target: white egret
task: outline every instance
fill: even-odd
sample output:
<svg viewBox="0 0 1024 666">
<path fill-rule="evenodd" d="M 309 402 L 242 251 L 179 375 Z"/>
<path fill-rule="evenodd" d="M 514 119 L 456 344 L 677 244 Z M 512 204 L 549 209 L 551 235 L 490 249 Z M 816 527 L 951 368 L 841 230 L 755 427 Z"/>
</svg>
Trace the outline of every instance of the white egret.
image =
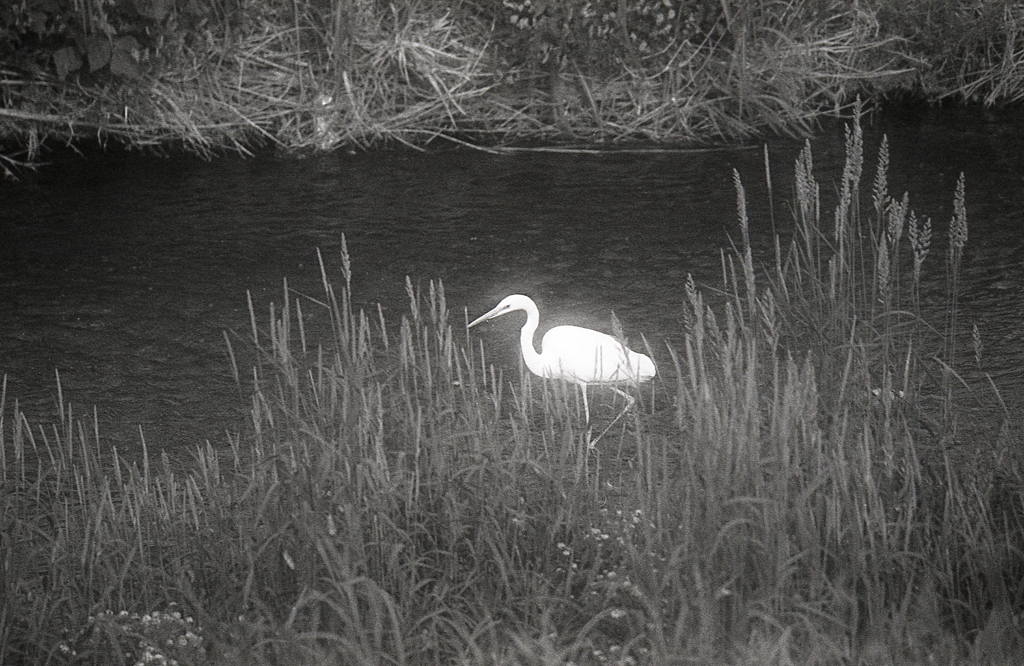
<svg viewBox="0 0 1024 666">
<path fill-rule="evenodd" d="M 568 325 L 553 327 L 543 335 L 541 354 L 536 351 L 533 344 L 533 338 L 539 324 L 539 310 L 532 299 L 524 295 L 515 294 L 506 297 L 494 308 L 470 323 L 469 327 L 517 310 L 526 311 L 527 319 L 521 330 L 520 338 L 522 353 L 526 366 L 533 374 L 545 378 L 559 379 L 579 385 L 582 391 L 587 422 L 590 421 L 586 387 L 591 384 L 608 386 L 628 400 L 627 410 L 636 399 L 617 388 L 616 384 L 637 384 L 655 377 L 656 369 L 651 357 L 631 350 L 614 337 L 591 329 Z"/>
</svg>

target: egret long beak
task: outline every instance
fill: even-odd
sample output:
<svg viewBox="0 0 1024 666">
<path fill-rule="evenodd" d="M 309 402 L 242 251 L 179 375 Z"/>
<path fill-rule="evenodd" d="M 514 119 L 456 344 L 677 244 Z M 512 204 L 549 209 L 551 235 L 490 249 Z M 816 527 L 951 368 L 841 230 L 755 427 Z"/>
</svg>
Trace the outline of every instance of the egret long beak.
<svg viewBox="0 0 1024 666">
<path fill-rule="evenodd" d="M 476 319 L 473 322 L 469 323 L 467 328 L 471 328 L 478 324 L 505 313 L 509 311 L 503 305 L 499 305 Z"/>
</svg>

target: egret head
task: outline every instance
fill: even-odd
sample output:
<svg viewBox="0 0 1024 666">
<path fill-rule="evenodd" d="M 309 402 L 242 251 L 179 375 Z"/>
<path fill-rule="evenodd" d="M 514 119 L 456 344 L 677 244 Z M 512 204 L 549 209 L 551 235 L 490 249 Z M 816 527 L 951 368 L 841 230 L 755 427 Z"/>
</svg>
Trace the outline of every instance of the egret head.
<svg viewBox="0 0 1024 666">
<path fill-rule="evenodd" d="M 469 324 L 468 327 L 472 327 L 480 323 L 517 310 L 522 310 L 528 313 L 532 310 L 536 310 L 536 306 L 532 300 L 527 296 L 518 294 L 514 294 L 506 297 L 501 301 L 493 309 L 482 315 Z"/>
</svg>

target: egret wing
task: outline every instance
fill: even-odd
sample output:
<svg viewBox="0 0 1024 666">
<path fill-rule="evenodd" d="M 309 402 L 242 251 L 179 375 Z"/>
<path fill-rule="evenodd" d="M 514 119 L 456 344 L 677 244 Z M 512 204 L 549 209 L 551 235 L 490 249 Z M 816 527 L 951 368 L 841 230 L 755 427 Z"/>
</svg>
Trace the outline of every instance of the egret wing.
<svg viewBox="0 0 1024 666">
<path fill-rule="evenodd" d="M 545 362 L 546 376 L 582 383 L 615 383 L 634 382 L 647 378 L 643 361 L 648 359 L 627 349 L 614 337 L 591 329 L 573 326 L 558 326 L 548 331 L 543 337 L 541 355 Z"/>
</svg>

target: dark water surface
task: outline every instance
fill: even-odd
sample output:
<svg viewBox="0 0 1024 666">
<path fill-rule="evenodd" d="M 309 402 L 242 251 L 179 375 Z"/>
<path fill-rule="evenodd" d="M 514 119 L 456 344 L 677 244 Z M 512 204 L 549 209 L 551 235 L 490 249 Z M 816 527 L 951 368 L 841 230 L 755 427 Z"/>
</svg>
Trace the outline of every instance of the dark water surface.
<svg viewBox="0 0 1024 666">
<path fill-rule="evenodd" d="M 510 292 L 530 293 L 542 308 L 542 327 L 569 322 L 607 330 L 612 309 L 635 340 L 642 331 L 652 342 L 678 339 L 686 274 L 705 284 L 720 285 L 720 251 L 737 232 L 732 170 L 738 168 L 748 191 L 754 245 L 767 253 L 774 229 L 789 234 L 793 163 L 802 141 L 770 141 L 775 215 L 769 213 L 761 146 L 700 152 L 592 155 L 539 153 L 499 156 L 473 152 L 338 154 L 306 159 L 266 157 L 204 161 L 117 153 L 62 157 L 24 182 L 0 184 L 0 373 L 8 374 L 7 401 L 17 398 L 31 420 L 47 424 L 56 418 L 54 371 L 59 370 L 65 396 L 81 414 L 97 408 L 102 436 L 121 446 L 137 443 L 140 425 L 151 448 L 222 442 L 224 429 L 236 430 L 247 406 L 230 376 L 223 330 L 248 331 L 247 288 L 265 325 L 270 301 L 281 302 L 282 277 L 297 291 L 320 295 L 316 248 L 322 248 L 330 270 L 339 279 L 341 233 L 348 238 L 357 306 L 372 307 L 379 301 L 393 323 L 406 311 L 404 276 L 425 287 L 430 279 L 443 279 L 452 311 L 480 314 Z M 878 120 L 867 127 L 865 181 L 870 187 L 879 139 L 886 132 L 891 146 L 890 189 L 895 196 L 909 190 L 913 210 L 934 220 L 936 244 L 930 263 L 936 285 L 943 279 L 940 241 L 945 236 L 957 176 L 965 171 L 970 232 L 962 279 L 965 322 L 977 321 L 986 347 L 982 371 L 992 373 L 1012 408 L 1024 405 L 1024 347 L 1021 330 L 1024 301 L 1024 116 L 984 120 L 978 114 L 936 113 L 909 119 Z M 830 202 L 843 165 L 842 127 L 827 130 L 812 143 L 824 198 Z M 515 359 L 512 322 L 484 332 L 489 350 Z"/>
</svg>

